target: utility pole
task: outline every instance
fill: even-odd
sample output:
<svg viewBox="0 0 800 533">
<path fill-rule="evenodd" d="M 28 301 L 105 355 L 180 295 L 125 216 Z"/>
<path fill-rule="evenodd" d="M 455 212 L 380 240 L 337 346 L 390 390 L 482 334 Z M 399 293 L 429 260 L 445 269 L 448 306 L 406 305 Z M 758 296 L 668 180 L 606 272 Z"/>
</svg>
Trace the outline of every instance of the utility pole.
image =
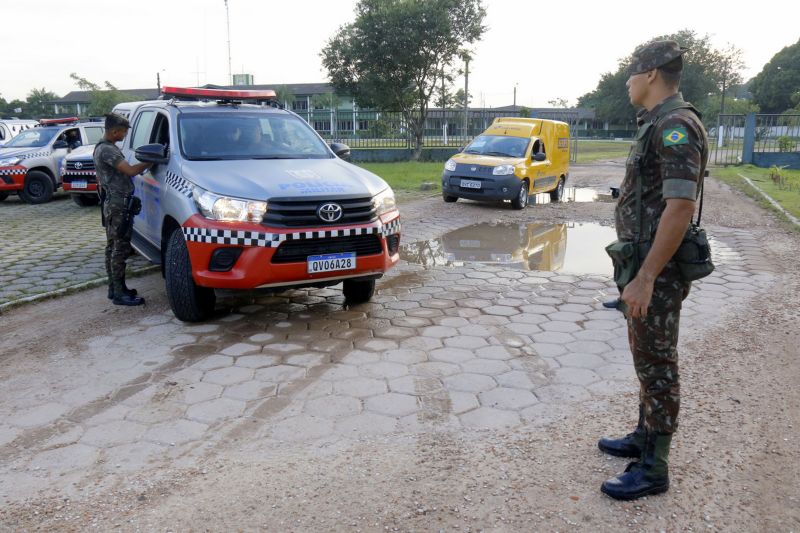
<svg viewBox="0 0 800 533">
<path fill-rule="evenodd" d="M 517 85 L 519 84 L 515 83 L 513 89 L 513 110 L 516 111 L 516 103 Z"/>
<path fill-rule="evenodd" d="M 157 72 L 157 85 L 158 91 L 160 94 L 161 90 L 161 85 L 160 76 L 160 72 Z"/>
<path fill-rule="evenodd" d="M 228 70 L 229 84 L 233 86 L 233 81 L 231 67 L 231 56 L 230 33 L 230 24 L 229 17 L 228 0 L 224 0 L 226 11 L 227 32 L 228 62 Z"/>
<path fill-rule="evenodd" d="M 464 57 L 465 63 L 465 76 L 464 99 L 464 131 L 465 143 L 468 139 L 469 135 L 469 121 L 468 114 L 469 94 L 468 89 L 469 67 L 470 56 L 466 53 Z"/>
</svg>

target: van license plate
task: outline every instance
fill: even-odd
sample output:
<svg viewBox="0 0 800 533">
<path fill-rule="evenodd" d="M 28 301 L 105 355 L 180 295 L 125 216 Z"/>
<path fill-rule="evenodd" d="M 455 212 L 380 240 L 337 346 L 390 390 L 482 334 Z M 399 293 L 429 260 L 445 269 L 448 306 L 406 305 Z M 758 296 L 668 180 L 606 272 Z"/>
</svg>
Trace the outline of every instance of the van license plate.
<svg viewBox="0 0 800 533">
<path fill-rule="evenodd" d="M 480 181 L 475 180 L 471 180 L 461 179 L 460 182 L 460 187 L 464 188 L 477 189 L 481 189 L 482 185 Z"/>
<path fill-rule="evenodd" d="M 307 257 L 307 270 L 309 274 L 346 270 L 352 270 L 356 268 L 356 256 L 355 252 L 345 252 L 347 253 L 327 254 Z"/>
<path fill-rule="evenodd" d="M 71 184 L 72 188 L 77 189 L 86 189 L 88 184 L 87 181 L 73 181 Z"/>
</svg>

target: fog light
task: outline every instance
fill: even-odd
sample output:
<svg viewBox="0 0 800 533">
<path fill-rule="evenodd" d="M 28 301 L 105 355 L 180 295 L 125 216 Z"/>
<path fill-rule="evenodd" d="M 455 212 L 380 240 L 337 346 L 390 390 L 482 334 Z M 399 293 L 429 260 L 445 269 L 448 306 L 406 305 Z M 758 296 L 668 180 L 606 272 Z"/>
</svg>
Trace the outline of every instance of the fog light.
<svg viewBox="0 0 800 533">
<path fill-rule="evenodd" d="M 400 240 L 400 234 L 394 234 L 387 237 L 387 247 L 390 254 L 392 255 L 396 254 L 399 248 Z"/>
<path fill-rule="evenodd" d="M 225 272 L 230 271 L 235 264 L 241 254 L 242 250 L 241 248 L 217 248 L 212 254 L 209 266 L 209 270 L 215 272 Z"/>
</svg>

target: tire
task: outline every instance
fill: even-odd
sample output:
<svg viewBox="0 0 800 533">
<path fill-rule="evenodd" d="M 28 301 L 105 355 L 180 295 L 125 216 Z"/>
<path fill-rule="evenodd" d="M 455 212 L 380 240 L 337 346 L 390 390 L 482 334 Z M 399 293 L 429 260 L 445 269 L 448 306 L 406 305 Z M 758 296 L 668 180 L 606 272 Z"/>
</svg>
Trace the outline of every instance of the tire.
<svg viewBox="0 0 800 533">
<path fill-rule="evenodd" d="M 9 192 L 5 191 L 0 191 L 0 202 L 4 201 L 5 200 L 9 197 Z"/>
<path fill-rule="evenodd" d="M 449 203 L 453 203 L 457 201 L 459 197 L 455 196 L 451 196 L 444 193 L 442 194 L 443 200 L 444 202 Z"/>
<path fill-rule="evenodd" d="M 374 293 L 376 283 L 374 279 L 370 280 L 363 280 L 351 279 L 343 281 L 343 293 L 348 304 L 356 304 L 365 303 L 370 300 Z"/>
<path fill-rule="evenodd" d="M 564 189 L 565 183 L 565 178 L 561 177 L 556 188 L 549 193 L 551 202 L 560 202 L 563 196 Z"/>
<path fill-rule="evenodd" d="M 194 283 L 188 249 L 184 237 L 180 229 L 176 229 L 168 238 L 165 256 L 165 281 L 167 297 L 173 312 L 178 319 L 187 322 L 199 322 L 210 318 L 213 314 L 216 301 L 216 297 L 213 289 L 199 286 Z"/>
<path fill-rule="evenodd" d="M 45 203 L 51 200 L 54 192 L 54 184 L 48 175 L 43 172 L 34 170 L 27 173 L 25 180 L 23 189 L 19 193 L 20 197 L 27 203 L 32 204 L 38 204 Z"/>
<path fill-rule="evenodd" d="M 524 180 L 521 184 L 517 195 L 511 202 L 512 208 L 516 210 L 520 210 L 527 207 L 529 198 L 528 193 L 528 181 Z"/>
<path fill-rule="evenodd" d="M 81 207 L 89 207 L 94 206 L 99 204 L 99 198 L 97 195 L 85 194 L 72 194 L 71 197 L 75 204 Z"/>
</svg>

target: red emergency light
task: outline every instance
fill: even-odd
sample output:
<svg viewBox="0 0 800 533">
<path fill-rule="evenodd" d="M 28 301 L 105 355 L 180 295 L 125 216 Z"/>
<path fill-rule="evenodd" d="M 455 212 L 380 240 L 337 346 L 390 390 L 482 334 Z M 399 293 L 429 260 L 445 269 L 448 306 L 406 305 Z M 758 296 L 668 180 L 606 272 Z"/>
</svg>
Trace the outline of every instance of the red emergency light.
<svg viewBox="0 0 800 533">
<path fill-rule="evenodd" d="M 161 89 L 164 95 L 180 98 L 180 97 L 203 98 L 221 100 L 273 100 L 277 98 L 275 91 L 271 90 L 236 90 L 218 89 L 188 88 L 172 87 L 166 86 Z"/>
<path fill-rule="evenodd" d="M 68 118 L 46 119 L 40 119 L 39 124 L 43 126 L 52 125 L 73 123 L 79 121 L 79 117 L 70 117 Z"/>
</svg>

